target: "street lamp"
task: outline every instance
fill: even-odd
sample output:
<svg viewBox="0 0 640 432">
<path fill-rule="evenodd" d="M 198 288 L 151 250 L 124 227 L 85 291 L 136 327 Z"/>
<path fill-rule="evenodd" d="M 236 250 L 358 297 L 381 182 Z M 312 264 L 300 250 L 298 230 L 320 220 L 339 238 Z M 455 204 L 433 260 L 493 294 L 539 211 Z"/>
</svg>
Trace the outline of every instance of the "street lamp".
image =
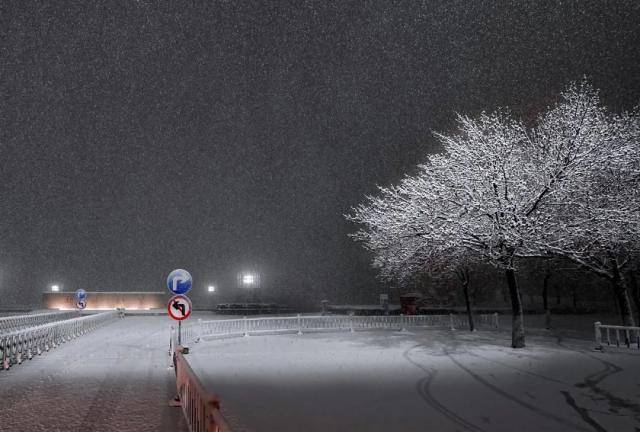
<svg viewBox="0 0 640 432">
<path fill-rule="evenodd" d="M 213 293 L 217 290 L 216 289 L 214 285 L 209 285 L 207 290 L 208 290 L 209 293 Z"/>
<path fill-rule="evenodd" d="M 59 286 L 54 284 L 54 285 L 51 286 L 51 291 L 54 292 L 59 292 Z"/>
<path fill-rule="evenodd" d="M 258 292 L 261 288 L 261 276 L 259 272 L 255 271 L 242 271 L 237 274 L 237 287 L 244 291 L 245 302 L 248 303 L 250 299 L 256 300 L 256 296 L 258 295 Z"/>
</svg>

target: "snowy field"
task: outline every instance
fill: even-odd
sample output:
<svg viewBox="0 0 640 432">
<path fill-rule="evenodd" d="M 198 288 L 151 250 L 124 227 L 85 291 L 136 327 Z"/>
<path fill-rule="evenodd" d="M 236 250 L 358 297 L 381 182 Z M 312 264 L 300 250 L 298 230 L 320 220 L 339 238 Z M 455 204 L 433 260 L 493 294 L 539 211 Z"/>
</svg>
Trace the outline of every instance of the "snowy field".
<svg viewBox="0 0 640 432">
<path fill-rule="evenodd" d="M 187 430 L 180 408 L 169 408 L 166 403 L 175 393 L 173 370 L 168 370 L 168 345 L 170 318 L 151 317 L 128 317 L 123 320 L 118 320 L 22 364 L 14 366 L 8 371 L 0 371 L 0 431 L 34 432 L 39 431 L 77 431 L 178 432 Z"/>
<path fill-rule="evenodd" d="M 224 413 L 237 431 L 515 431 L 586 431 L 635 432 L 640 430 L 640 351 L 615 349 L 600 353 L 593 350 L 593 341 L 530 335 L 527 348 L 519 350 L 509 348 L 509 333 L 422 330 L 410 333 L 377 332 L 258 336 L 203 342 L 192 345 L 188 360 L 209 388 L 220 395 Z"/>
</svg>

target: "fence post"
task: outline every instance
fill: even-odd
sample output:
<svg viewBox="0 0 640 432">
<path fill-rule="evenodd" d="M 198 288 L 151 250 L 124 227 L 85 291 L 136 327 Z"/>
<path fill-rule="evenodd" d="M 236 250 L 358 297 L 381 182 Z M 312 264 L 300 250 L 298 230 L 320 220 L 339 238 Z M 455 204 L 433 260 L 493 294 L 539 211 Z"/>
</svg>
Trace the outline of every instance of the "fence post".
<svg viewBox="0 0 640 432">
<path fill-rule="evenodd" d="M 628 329 L 626 329 L 626 344 L 629 349 L 631 345 L 630 333 L 630 330 Z"/>
<path fill-rule="evenodd" d="M 296 334 L 301 335 L 303 334 L 302 331 L 301 317 L 300 314 L 297 314 L 297 317 L 298 333 Z"/>
<path fill-rule="evenodd" d="M 499 315 L 496 311 L 493 315 L 494 319 L 494 326 L 496 330 L 499 330 Z"/>
<path fill-rule="evenodd" d="M 7 370 L 10 368 L 9 359 L 7 355 L 7 340 L 5 339 L 2 344 L 2 369 Z"/>
<path fill-rule="evenodd" d="M 195 341 L 195 343 L 197 343 L 201 340 L 203 333 L 202 323 L 202 319 L 200 317 L 197 321 L 197 326 L 198 332 L 197 337 Z"/>
<path fill-rule="evenodd" d="M 454 318 L 452 313 L 449 314 L 450 330 L 455 330 L 454 323 Z"/>
<path fill-rule="evenodd" d="M 174 326 L 170 326 L 170 334 L 169 355 L 169 368 L 173 368 L 174 366 L 173 360 L 175 347 L 174 346 L 174 337 L 175 333 Z"/>
<path fill-rule="evenodd" d="M 601 322 L 595 322 L 594 325 L 595 335 L 596 349 L 601 350 L 602 350 L 602 336 L 600 326 L 601 326 Z"/>
<path fill-rule="evenodd" d="M 354 333 L 354 321 L 353 323 L 354 317 L 354 313 L 352 310 L 349 314 L 349 318 L 350 332 L 353 333 Z"/>
<path fill-rule="evenodd" d="M 243 317 L 243 324 L 244 332 L 244 336 L 247 337 L 249 336 L 248 330 L 248 326 L 247 317 Z"/>
</svg>

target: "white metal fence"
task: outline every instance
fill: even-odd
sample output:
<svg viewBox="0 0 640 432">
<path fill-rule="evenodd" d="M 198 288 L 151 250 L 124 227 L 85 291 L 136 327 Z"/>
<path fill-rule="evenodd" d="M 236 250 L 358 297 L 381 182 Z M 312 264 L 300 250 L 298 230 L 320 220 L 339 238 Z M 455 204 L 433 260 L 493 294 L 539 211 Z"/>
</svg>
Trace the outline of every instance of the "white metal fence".
<svg viewBox="0 0 640 432">
<path fill-rule="evenodd" d="M 614 344 L 619 347 L 622 344 L 630 348 L 632 344 L 637 346 L 640 350 L 640 327 L 608 325 L 604 325 L 599 322 L 594 323 L 596 345 L 598 348 L 602 348 L 604 341 L 609 346 Z"/>
<path fill-rule="evenodd" d="M 54 312 L 45 312 L 33 314 L 29 314 L 13 315 L 0 318 L 0 334 L 6 333 L 20 329 L 26 328 L 58 321 L 75 318 L 79 316 L 79 311 L 56 311 Z"/>
<path fill-rule="evenodd" d="M 48 323 L 5 333 L 0 335 L 0 353 L 2 357 L 2 363 L 0 369 L 8 369 L 15 364 L 21 364 L 23 360 L 31 358 L 74 338 L 82 335 L 118 317 L 118 312 L 114 311 L 101 313 Z"/>
<path fill-rule="evenodd" d="M 319 332 L 328 331 L 358 331 L 382 329 L 399 330 L 410 328 L 444 328 L 453 330 L 458 329 L 468 328 L 468 323 L 466 315 L 450 315 L 418 315 L 396 316 L 351 316 L 341 315 L 319 316 L 265 317 L 205 321 L 199 320 L 195 323 L 183 325 L 182 330 L 182 336 L 183 344 L 199 340 L 201 338 L 219 338 L 265 334 Z M 485 328 L 498 329 L 498 314 L 474 315 L 474 321 L 477 328 Z"/>
</svg>

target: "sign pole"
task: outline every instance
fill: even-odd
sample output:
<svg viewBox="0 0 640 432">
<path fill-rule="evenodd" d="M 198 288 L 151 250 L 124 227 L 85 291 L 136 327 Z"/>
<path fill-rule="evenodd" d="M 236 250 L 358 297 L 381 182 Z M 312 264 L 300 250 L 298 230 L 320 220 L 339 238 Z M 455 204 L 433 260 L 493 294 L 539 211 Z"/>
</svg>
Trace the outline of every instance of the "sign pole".
<svg viewBox="0 0 640 432">
<path fill-rule="evenodd" d="M 181 346 L 181 325 L 182 321 L 178 321 L 178 345 Z"/>
</svg>

